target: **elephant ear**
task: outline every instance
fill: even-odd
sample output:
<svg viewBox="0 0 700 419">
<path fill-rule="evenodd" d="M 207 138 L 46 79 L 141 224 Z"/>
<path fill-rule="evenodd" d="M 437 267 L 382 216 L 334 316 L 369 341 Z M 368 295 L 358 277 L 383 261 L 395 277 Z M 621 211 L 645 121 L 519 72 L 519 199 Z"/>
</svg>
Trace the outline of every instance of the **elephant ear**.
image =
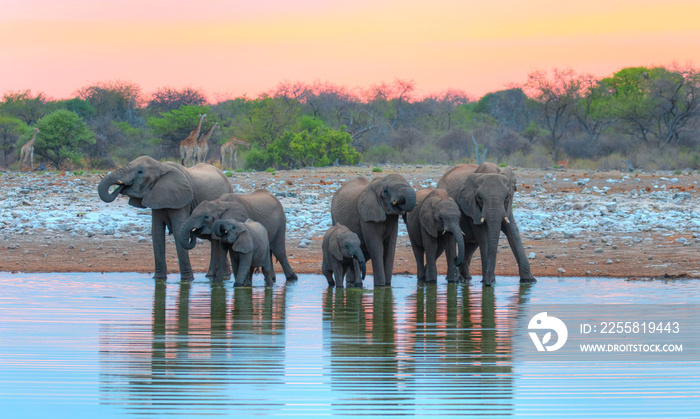
<svg viewBox="0 0 700 419">
<path fill-rule="evenodd" d="M 142 199 L 142 205 L 154 209 L 162 209 L 171 208 L 175 209 L 184 207 L 194 200 L 194 195 L 192 186 L 186 176 L 179 169 L 170 168 L 157 178 L 149 190 Z"/>
<path fill-rule="evenodd" d="M 373 184 L 369 184 L 360 195 L 358 202 L 358 209 L 361 219 L 366 222 L 374 222 L 378 223 L 386 221 L 386 214 L 380 202 Z"/>
<path fill-rule="evenodd" d="M 477 174 L 470 174 L 465 181 L 459 191 L 457 202 L 460 208 L 465 215 L 471 218 L 473 223 L 477 225 L 482 224 L 481 219 L 482 218 L 481 209 L 478 204 L 476 199 L 479 186 L 480 185 L 481 175 Z"/>
<path fill-rule="evenodd" d="M 240 232 L 236 240 L 232 245 L 231 249 L 235 252 L 244 254 L 252 252 L 254 248 L 253 238 L 251 233 L 247 227 L 242 225 L 237 228 Z"/>
<path fill-rule="evenodd" d="M 517 186 L 516 177 L 514 171 L 509 167 L 504 167 L 506 168 L 501 168 L 501 173 L 502 173 L 508 178 L 509 182 L 509 186 L 511 191 L 514 192 L 517 190 Z"/>
<path fill-rule="evenodd" d="M 434 205 L 437 201 L 429 196 L 425 199 L 421 205 L 419 212 L 419 218 L 421 226 L 430 236 L 434 237 L 438 237 L 438 225 L 434 217 Z"/>
<path fill-rule="evenodd" d="M 344 259 L 341 250 L 341 245 L 339 237 L 339 235 L 335 233 L 329 242 L 329 251 L 332 256 L 338 260 L 342 261 Z"/>
<path fill-rule="evenodd" d="M 142 204 L 142 198 L 130 197 L 129 200 L 129 205 L 139 208 L 148 208 Z"/>
</svg>

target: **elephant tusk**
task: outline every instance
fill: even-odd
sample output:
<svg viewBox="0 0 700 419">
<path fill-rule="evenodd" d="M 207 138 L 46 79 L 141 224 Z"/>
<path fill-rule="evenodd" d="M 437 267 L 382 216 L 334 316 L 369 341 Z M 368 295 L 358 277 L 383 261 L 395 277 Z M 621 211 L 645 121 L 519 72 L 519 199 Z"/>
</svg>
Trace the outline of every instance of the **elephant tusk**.
<svg viewBox="0 0 700 419">
<path fill-rule="evenodd" d="M 506 216 L 504 219 L 504 221 L 508 224 L 510 224 L 510 221 L 508 217 Z"/>
<path fill-rule="evenodd" d="M 463 232 L 462 231 L 463 236 L 465 236 L 467 235 Z"/>
<path fill-rule="evenodd" d="M 397 200 L 393 200 L 395 201 L 392 201 L 392 205 L 396 206 L 397 204 Z"/>
<path fill-rule="evenodd" d="M 480 221 L 480 223 L 484 223 L 485 219 L 483 216 Z"/>
<path fill-rule="evenodd" d="M 196 228 L 192 228 L 191 231 L 192 232 L 196 232 L 197 229 Z"/>
<path fill-rule="evenodd" d="M 443 229 L 442 234 L 445 234 L 447 231 L 448 230 L 444 230 Z"/>
<path fill-rule="evenodd" d="M 124 185 L 124 182 L 120 180 L 115 182 L 117 183 L 116 184 L 120 185 Z"/>
</svg>

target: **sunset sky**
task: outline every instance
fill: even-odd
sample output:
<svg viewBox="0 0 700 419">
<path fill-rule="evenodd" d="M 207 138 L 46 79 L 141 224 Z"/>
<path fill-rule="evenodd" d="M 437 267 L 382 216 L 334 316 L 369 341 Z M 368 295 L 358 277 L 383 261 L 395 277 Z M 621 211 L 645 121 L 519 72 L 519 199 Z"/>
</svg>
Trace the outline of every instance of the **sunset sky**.
<svg viewBox="0 0 700 419">
<path fill-rule="evenodd" d="M 29 89 L 57 98 L 69 97 L 79 88 L 99 81 L 120 80 L 138 83 L 147 94 L 161 87 L 192 87 L 204 90 L 212 99 L 244 95 L 254 97 L 284 81 L 325 81 L 353 88 L 401 79 L 414 81 L 419 94 L 438 93 L 449 88 L 462 89 L 474 97 L 524 82 L 529 71 L 571 67 L 577 71 L 605 77 L 624 67 L 672 63 L 700 65 L 700 1 L 652 0 L 589 0 L 578 2 L 555 0 L 400 0 L 364 0 L 344 1 L 322 0 L 200 0 L 187 2 L 175 0 L 0 0 L 0 92 Z"/>
</svg>

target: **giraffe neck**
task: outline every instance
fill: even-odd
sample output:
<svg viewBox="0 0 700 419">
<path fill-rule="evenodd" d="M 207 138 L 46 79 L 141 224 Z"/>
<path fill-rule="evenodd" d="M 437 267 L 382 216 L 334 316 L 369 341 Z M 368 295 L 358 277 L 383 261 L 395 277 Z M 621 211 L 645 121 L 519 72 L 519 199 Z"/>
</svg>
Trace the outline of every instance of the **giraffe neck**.
<svg viewBox="0 0 700 419">
<path fill-rule="evenodd" d="M 202 134 L 198 141 L 198 142 L 202 144 L 207 142 L 211 136 L 217 124 L 218 123 L 214 122 L 209 129 Z"/>
<path fill-rule="evenodd" d="M 198 135 L 199 135 L 203 121 L 206 116 L 206 114 L 202 115 L 201 115 L 199 119 L 198 124 L 195 130 L 195 140 Z"/>
<path fill-rule="evenodd" d="M 34 131 L 33 135 L 31 139 L 27 144 L 30 144 L 28 145 L 33 146 L 36 140 L 37 131 Z"/>
</svg>

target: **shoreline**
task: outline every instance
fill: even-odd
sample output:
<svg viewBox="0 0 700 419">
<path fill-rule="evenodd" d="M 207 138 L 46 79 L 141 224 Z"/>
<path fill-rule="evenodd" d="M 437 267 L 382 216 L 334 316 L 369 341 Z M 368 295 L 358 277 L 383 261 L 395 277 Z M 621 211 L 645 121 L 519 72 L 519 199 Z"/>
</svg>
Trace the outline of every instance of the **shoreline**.
<svg viewBox="0 0 700 419">
<path fill-rule="evenodd" d="M 698 193 L 700 177 L 697 173 L 636 173 L 516 169 L 519 190 L 513 204 L 515 213 L 534 277 L 700 278 L 700 197 Z M 95 190 L 100 177 L 94 174 L 79 176 L 63 173 L 2 172 L 0 187 L 6 199 L 0 210 L 0 272 L 153 272 L 149 211 L 129 207 L 123 198 L 109 205 L 100 201 Z M 304 274 L 320 274 L 322 235 L 330 224 L 329 204 L 331 195 L 345 180 L 357 175 L 375 176 L 367 166 L 301 169 L 288 171 L 236 173 L 230 178 L 236 193 L 247 193 L 256 188 L 266 188 L 280 199 L 287 215 L 287 252 L 294 271 Z M 433 186 L 449 166 L 385 166 L 383 174 L 401 173 L 418 189 Z M 394 274 L 416 275 L 416 265 L 407 235 L 400 235 L 397 241 Z M 517 264 L 502 234 L 496 276 L 518 276 Z M 205 242 L 189 252 L 194 272 L 206 272 L 210 246 Z M 169 277 L 174 278 L 178 270 L 173 237 L 168 235 L 166 248 Z M 471 275 L 480 275 L 481 267 L 477 252 L 471 264 Z M 444 276 L 446 269 L 443 255 L 438 265 L 438 273 Z M 275 271 L 281 274 L 280 266 L 275 263 Z M 368 263 L 368 276 L 373 271 Z"/>
</svg>

